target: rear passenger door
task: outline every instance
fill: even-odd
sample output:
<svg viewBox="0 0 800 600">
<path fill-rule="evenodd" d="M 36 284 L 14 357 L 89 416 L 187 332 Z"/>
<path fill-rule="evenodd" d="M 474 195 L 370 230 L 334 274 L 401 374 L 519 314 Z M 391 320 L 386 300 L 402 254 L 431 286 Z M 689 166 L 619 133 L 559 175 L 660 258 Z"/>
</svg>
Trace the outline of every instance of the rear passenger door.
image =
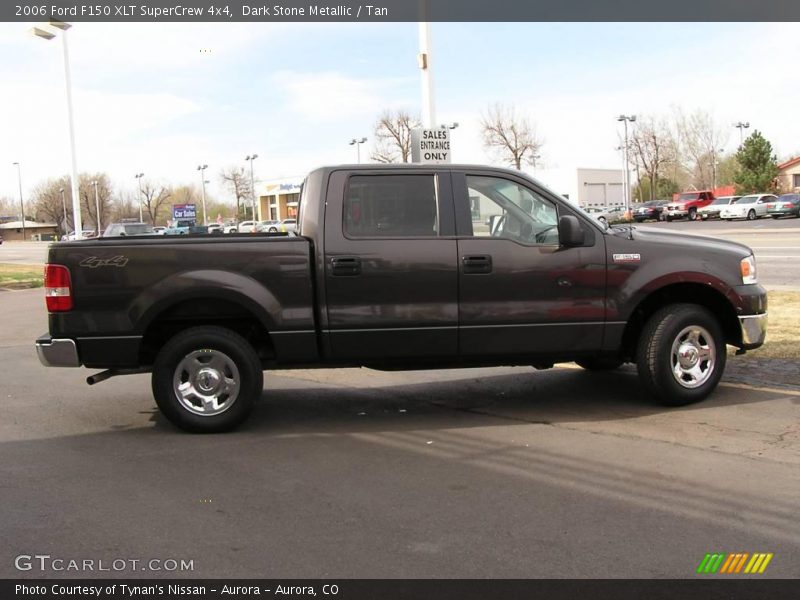
<svg viewBox="0 0 800 600">
<path fill-rule="evenodd" d="M 458 339 L 457 247 L 449 172 L 421 168 L 404 170 L 335 171 L 330 175 L 325 214 L 324 266 L 326 314 L 322 324 L 329 344 L 328 352 L 336 359 L 372 362 L 456 356 Z"/>
</svg>

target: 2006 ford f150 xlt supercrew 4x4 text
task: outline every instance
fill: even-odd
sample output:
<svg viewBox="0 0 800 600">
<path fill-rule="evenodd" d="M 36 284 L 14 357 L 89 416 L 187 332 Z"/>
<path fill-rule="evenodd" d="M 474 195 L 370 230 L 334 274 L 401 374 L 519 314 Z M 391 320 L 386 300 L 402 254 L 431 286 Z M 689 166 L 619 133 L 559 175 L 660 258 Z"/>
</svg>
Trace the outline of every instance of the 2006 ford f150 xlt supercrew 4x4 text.
<svg viewBox="0 0 800 600">
<path fill-rule="evenodd" d="M 736 243 L 645 228 L 606 227 L 520 172 L 485 167 L 446 165 L 359 166 L 323 167 L 308 175 L 301 193 L 297 235 L 267 234 L 92 239 L 51 244 L 45 280 L 50 332 L 35 342 L 43 365 L 107 369 L 89 378 L 91 384 L 118 374 L 152 372 L 152 392 L 161 411 L 174 424 L 190 431 L 223 431 L 242 423 L 262 393 L 264 369 L 358 366 L 393 370 L 468 366 L 531 365 L 540 368 L 571 360 L 588 369 L 613 369 L 625 362 L 635 362 L 645 389 L 664 405 L 683 405 L 701 400 L 715 389 L 726 365 L 726 344 L 746 351 L 764 343 L 767 315 L 767 293 L 756 281 L 756 265 L 750 248 Z"/>
</svg>

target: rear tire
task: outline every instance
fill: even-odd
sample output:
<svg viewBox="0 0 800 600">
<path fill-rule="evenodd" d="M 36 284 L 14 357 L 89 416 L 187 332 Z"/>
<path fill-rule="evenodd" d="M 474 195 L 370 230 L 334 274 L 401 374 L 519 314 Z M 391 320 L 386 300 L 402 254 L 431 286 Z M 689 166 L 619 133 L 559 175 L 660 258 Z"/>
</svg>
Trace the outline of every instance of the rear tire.
<svg viewBox="0 0 800 600">
<path fill-rule="evenodd" d="M 607 358 L 592 357 L 574 361 L 578 364 L 578 365 L 587 370 L 592 371 L 608 371 L 617 369 L 623 364 L 622 360 L 615 358 Z"/>
<path fill-rule="evenodd" d="M 641 332 L 637 350 L 637 369 L 643 385 L 660 404 L 667 406 L 683 406 L 701 401 L 715 389 L 725 369 L 727 351 L 720 325 L 714 315 L 705 308 L 694 304 L 674 304 L 664 307 L 651 316 Z"/>
<path fill-rule="evenodd" d="M 154 398 L 163 415 L 176 426 L 187 431 L 201 433 L 212 433 L 232 430 L 246 419 L 263 390 L 263 373 L 259 357 L 250 343 L 237 333 L 223 327 L 202 326 L 188 329 L 176 335 L 167 342 L 156 357 L 151 379 Z"/>
</svg>

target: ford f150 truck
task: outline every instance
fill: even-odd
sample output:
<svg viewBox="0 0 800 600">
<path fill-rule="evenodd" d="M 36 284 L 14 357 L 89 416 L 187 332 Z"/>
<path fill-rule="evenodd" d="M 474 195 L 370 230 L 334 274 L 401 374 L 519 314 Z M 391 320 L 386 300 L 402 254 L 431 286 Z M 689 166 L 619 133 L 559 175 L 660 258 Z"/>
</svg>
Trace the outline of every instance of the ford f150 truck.
<svg viewBox="0 0 800 600">
<path fill-rule="evenodd" d="M 508 365 L 552 366 L 555 362 L 574 361 L 589 370 L 611 370 L 626 362 L 636 363 L 644 388 L 664 405 L 683 405 L 701 400 L 714 390 L 725 368 L 728 344 L 745 351 L 763 344 L 767 319 L 767 295 L 756 279 L 756 265 L 750 248 L 735 243 L 644 228 L 605 226 L 520 172 L 477 166 L 363 165 L 320 168 L 309 174 L 302 188 L 297 233 L 101 239 L 51 244 L 45 278 L 50 333 L 35 341 L 43 365 L 106 369 L 87 379 L 91 384 L 118 374 L 150 372 L 155 401 L 167 419 L 183 429 L 201 432 L 229 430 L 243 421 L 262 394 L 263 369 L 354 366 L 393 370 Z"/>
<path fill-rule="evenodd" d="M 698 210 L 712 203 L 715 198 L 713 191 L 709 190 L 684 192 L 667 205 L 664 212 L 667 222 L 685 217 L 692 221 L 696 220 L 698 216 Z"/>
</svg>

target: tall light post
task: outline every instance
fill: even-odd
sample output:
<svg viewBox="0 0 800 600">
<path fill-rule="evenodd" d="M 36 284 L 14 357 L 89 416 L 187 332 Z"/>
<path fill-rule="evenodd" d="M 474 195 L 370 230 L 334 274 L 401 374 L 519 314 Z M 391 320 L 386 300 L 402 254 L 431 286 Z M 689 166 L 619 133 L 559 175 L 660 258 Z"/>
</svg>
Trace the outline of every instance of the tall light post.
<svg viewBox="0 0 800 600">
<path fill-rule="evenodd" d="M 95 180 L 90 183 L 94 186 L 95 195 L 96 209 L 96 232 L 97 236 L 99 238 L 101 229 L 100 208 L 98 188 L 98 182 L 99 181 Z"/>
<path fill-rule="evenodd" d="M 67 214 L 65 194 L 65 188 L 61 187 L 59 190 L 61 194 L 62 198 L 63 211 L 64 217 L 64 232 L 66 236 L 68 229 L 67 218 Z"/>
<path fill-rule="evenodd" d="M 622 121 L 624 125 L 624 174 L 623 189 L 625 208 L 626 212 L 630 210 L 630 182 L 628 149 L 629 145 L 628 136 L 628 123 L 634 123 L 636 120 L 636 115 L 621 115 L 617 117 L 617 121 Z"/>
<path fill-rule="evenodd" d="M 135 174 L 134 178 L 136 178 L 138 182 L 139 196 L 139 215 L 140 217 L 139 222 L 143 222 L 143 216 L 142 197 L 143 193 L 141 181 L 144 175 L 143 171 L 142 173 Z"/>
<path fill-rule="evenodd" d="M 76 239 L 82 239 L 81 209 L 78 182 L 75 138 L 69 57 L 67 38 L 67 31 L 72 25 L 52 18 L 48 25 L 61 31 L 66 95 L 71 165 L 71 182 L 73 213 L 74 231 Z M 36 36 L 49 41 L 55 37 L 55 33 L 35 27 L 31 31 Z"/>
<path fill-rule="evenodd" d="M 198 165 L 197 169 L 201 175 L 202 197 L 203 219 L 203 224 L 207 225 L 208 223 L 206 211 L 205 181 L 204 172 L 208 167 L 207 163 L 202 165 Z"/>
<path fill-rule="evenodd" d="M 422 121 L 423 127 L 433 128 L 436 121 L 432 69 L 430 24 L 428 21 L 428 0 L 420 0 L 420 16 L 418 24 L 419 40 L 419 46 L 418 63 L 421 74 L 422 108 Z"/>
<path fill-rule="evenodd" d="M 711 163 L 712 169 L 712 189 L 716 189 L 717 185 L 717 170 L 718 162 L 717 158 L 718 154 L 724 152 L 724 149 L 712 149 L 712 159 Z"/>
<path fill-rule="evenodd" d="M 357 149 L 357 163 L 360 164 L 360 145 L 367 141 L 367 137 L 363 137 L 359 139 L 353 138 L 349 143 L 350 146 L 355 145 Z"/>
<path fill-rule="evenodd" d="M 13 165 L 17 167 L 18 180 L 19 192 L 19 196 L 21 213 L 22 233 L 22 238 L 24 242 L 26 239 L 25 218 L 23 197 L 21 179 L 21 168 L 19 162 L 14 162 Z"/>
<path fill-rule="evenodd" d="M 253 162 L 258 156 L 257 154 L 254 154 L 246 156 L 245 160 L 250 162 L 250 173 L 251 187 L 252 201 L 253 219 L 254 223 L 257 219 L 256 214 L 256 198 L 254 185 Z"/>
<path fill-rule="evenodd" d="M 747 129 L 751 126 L 749 122 L 744 122 L 740 121 L 733 124 L 734 127 L 739 129 L 740 139 L 740 148 L 743 144 L 744 129 Z"/>
</svg>

